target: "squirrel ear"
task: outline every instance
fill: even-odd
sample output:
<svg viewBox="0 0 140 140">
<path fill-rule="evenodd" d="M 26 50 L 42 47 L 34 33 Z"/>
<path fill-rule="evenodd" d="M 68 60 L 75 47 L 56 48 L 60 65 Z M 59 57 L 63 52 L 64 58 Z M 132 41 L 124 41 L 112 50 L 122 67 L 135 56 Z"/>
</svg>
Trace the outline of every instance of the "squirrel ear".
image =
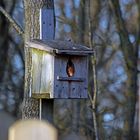
<svg viewBox="0 0 140 140">
<path fill-rule="evenodd" d="M 72 66 L 73 64 L 73 63 L 70 58 L 67 63 L 67 65 Z"/>
</svg>

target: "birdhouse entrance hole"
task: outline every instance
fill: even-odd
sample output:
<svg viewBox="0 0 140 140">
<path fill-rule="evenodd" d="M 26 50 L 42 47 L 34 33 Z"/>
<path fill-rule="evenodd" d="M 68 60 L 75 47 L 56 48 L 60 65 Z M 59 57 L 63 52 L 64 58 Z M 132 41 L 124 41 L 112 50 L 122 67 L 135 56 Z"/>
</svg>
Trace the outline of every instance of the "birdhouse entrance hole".
<svg viewBox="0 0 140 140">
<path fill-rule="evenodd" d="M 74 76 L 75 70 L 74 64 L 70 58 L 69 58 L 67 63 L 66 70 L 68 77 L 70 77 Z"/>
</svg>

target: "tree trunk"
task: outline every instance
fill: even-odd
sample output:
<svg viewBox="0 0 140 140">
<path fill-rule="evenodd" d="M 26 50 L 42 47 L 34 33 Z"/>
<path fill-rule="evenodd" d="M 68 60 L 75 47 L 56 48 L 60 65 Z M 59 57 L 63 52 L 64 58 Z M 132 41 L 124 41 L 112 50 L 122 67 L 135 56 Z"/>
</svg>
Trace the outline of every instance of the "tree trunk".
<svg viewBox="0 0 140 140">
<path fill-rule="evenodd" d="M 2 83 L 5 71 L 6 65 L 5 65 L 7 62 L 8 49 L 9 45 L 9 24 L 4 16 L 4 14 L 3 16 L 0 12 L 0 28 L 1 26 L 0 31 L 0 62 L 1 60 L 0 67 L 0 83 Z M 4 1 L 2 1 L 4 0 L 0 1 L 0 6 L 4 7 L 4 8 L 6 7 Z"/>
<path fill-rule="evenodd" d="M 127 76 L 127 80 L 126 82 L 127 86 L 125 94 L 127 100 L 124 108 L 125 112 L 125 119 L 124 124 L 123 139 L 126 140 L 130 140 L 134 139 L 134 128 L 135 112 L 136 106 L 137 88 L 137 79 L 138 75 L 137 68 L 138 54 L 138 50 L 139 38 L 135 41 L 138 43 L 132 44 L 129 38 L 129 33 L 127 30 L 125 22 L 122 15 L 121 6 L 120 1 L 118 0 L 115 1 L 111 0 L 110 6 L 112 9 L 112 10 L 114 13 L 116 27 L 118 31 L 120 38 L 120 43 L 121 50 L 123 54 L 125 62 Z"/>
<path fill-rule="evenodd" d="M 53 5 L 53 0 L 24 0 L 25 19 L 25 42 L 31 39 L 39 39 L 40 37 L 40 29 L 39 16 L 40 10 L 42 7 L 51 8 L 55 5 Z M 28 67 L 31 63 L 31 61 L 29 59 L 30 53 L 28 49 L 29 48 L 25 48 L 25 68 L 26 66 L 25 73 L 25 79 L 24 94 L 24 98 L 22 108 L 22 118 L 26 119 L 33 118 L 39 118 L 39 100 L 37 99 L 31 98 L 29 97 L 30 83 L 30 73 L 31 71 L 29 67 Z"/>
<path fill-rule="evenodd" d="M 124 130 L 124 135 L 123 133 L 124 140 L 130 140 L 134 139 L 135 136 L 133 135 L 135 134 L 134 131 L 135 114 L 136 105 L 137 89 L 137 64 L 133 65 L 135 66 L 133 70 L 131 69 L 127 70 L 127 77 L 128 75 L 127 82 L 127 90 L 125 94 L 126 94 L 127 101 L 126 102 L 125 111 L 125 115 Z M 134 64 L 136 62 L 135 60 Z"/>
</svg>

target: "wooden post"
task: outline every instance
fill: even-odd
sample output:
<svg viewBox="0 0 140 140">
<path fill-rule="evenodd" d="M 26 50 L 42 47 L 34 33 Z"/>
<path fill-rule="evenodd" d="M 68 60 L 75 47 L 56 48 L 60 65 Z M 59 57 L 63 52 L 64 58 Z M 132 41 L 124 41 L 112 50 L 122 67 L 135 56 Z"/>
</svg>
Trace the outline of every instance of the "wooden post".
<svg viewBox="0 0 140 140">
<path fill-rule="evenodd" d="M 44 7 L 40 9 L 40 39 L 43 39 L 41 40 L 46 41 L 48 39 L 54 39 L 55 31 L 55 23 L 54 12 L 54 8 L 52 9 L 45 7 Z"/>
<path fill-rule="evenodd" d="M 50 124 L 43 121 L 35 120 L 21 120 L 23 121 L 19 121 L 15 123 L 10 127 L 9 131 L 8 140 L 57 140 L 57 130 Z"/>
<path fill-rule="evenodd" d="M 44 41 L 48 40 L 46 39 L 52 39 L 50 40 L 54 39 L 55 31 L 55 25 L 54 10 L 54 6 L 50 8 L 49 6 L 49 8 L 45 6 L 46 7 L 41 8 L 40 11 L 40 39 Z M 52 99 L 46 100 L 44 99 L 40 99 L 40 119 L 45 119 L 46 121 L 46 118 L 49 122 L 53 123 L 53 108 L 54 100 Z"/>
<path fill-rule="evenodd" d="M 139 107 L 138 111 L 139 113 L 138 114 L 138 119 L 139 117 L 138 122 L 139 129 L 138 127 L 139 138 L 140 140 L 140 117 L 139 119 L 140 113 L 140 74 L 138 74 L 138 93 L 139 99 L 138 100 L 139 104 L 138 109 Z"/>
<path fill-rule="evenodd" d="M 138 73 L 138 81 L 137 85 L 138 89 L 138 116 L 137 114 L 138 118 L 138 134 L 139 140 L 140 140 L 140 116 L 139 118 L 140 114 L 140 73 Z M 138 71 L 140 71 L 140 58 L 138 61 Z"/>
</svg>

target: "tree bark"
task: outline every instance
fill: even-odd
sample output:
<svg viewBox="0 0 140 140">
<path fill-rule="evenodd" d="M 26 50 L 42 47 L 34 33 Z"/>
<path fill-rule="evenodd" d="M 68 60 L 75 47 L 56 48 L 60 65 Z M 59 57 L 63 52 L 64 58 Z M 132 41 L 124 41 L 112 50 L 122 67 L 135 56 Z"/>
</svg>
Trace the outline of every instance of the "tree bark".
<svg viewBox="0 0 140 140">
<path fill-rule="evenodd" d="M 134 134 L 135 134 L 134 131 L 135 114 L 136 105 L 137 93 L 137 79 L 138 81 L 137 76 L 137 63 L 136 65 L 137 59 L 136 61 L 135 59 L 134 64 L 135 69 L 128 69 L 127 72 L 127 91 L 125 93 L 127 100 L 125 107 L 125 114 L 124 129 L 124 133 L 123 135 L 125 140 L 131 140 L 135 137 Z"/>
<path fill-rule="evenodd" d="M 53 0 L 24 0 L 23 3 L 24 1 L 25 19 L 25 42 L 30 40 L 33 39 L 39 39 L 40 37 L 40 32 L 39 17 L 40 9 L 43 7 L 49 8 L 53 8 Z M 30 75 L 31 69 L 30 71 L 29 65 L 31 64 L 31 60 L 29 58 L 30 54 L 30 50 L 29 52 L 28 48 L 24 48 L 25 54 L 25 79 L 24 94 L 24 98 L 22 106 L 22 118 L 24 119 L 35 118 L 39 118 L 39 100 L 37 99 L 31 98 L 29 97 L 30 85 Z"/>
</svg>

